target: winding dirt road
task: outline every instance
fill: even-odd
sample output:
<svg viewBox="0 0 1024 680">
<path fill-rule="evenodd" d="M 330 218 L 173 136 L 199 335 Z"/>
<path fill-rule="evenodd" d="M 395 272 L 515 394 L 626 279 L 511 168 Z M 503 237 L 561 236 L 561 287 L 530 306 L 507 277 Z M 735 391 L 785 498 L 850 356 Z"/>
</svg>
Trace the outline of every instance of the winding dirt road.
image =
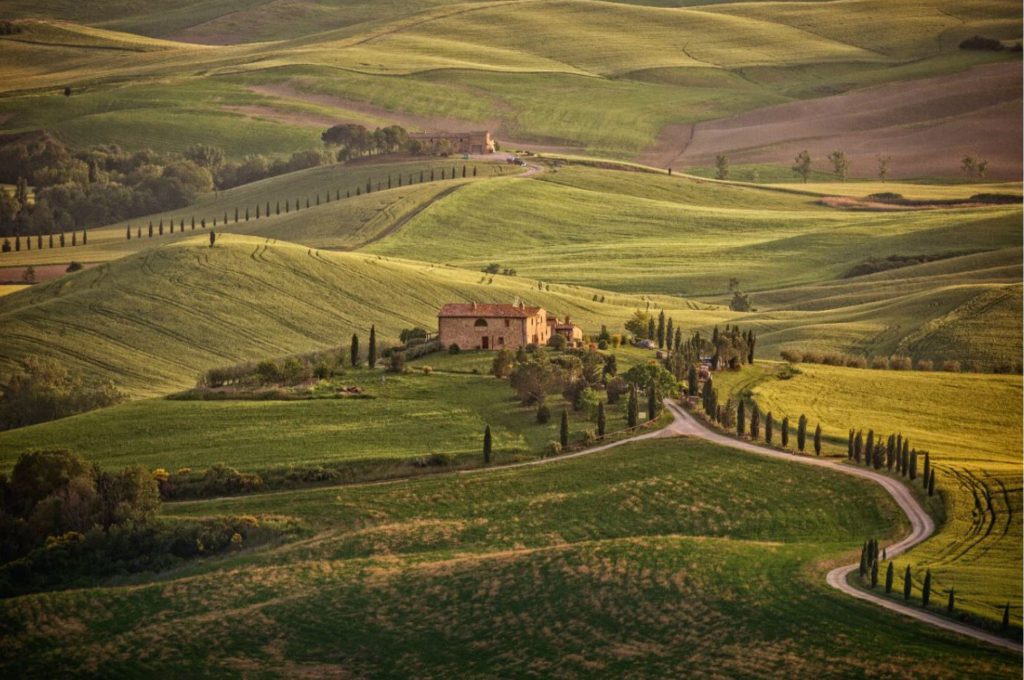
<svg viewBox="0 0 1024 680">
<path fill-rule="evenodd" d="M 883 487 L 906 514 L 911 523 L 911 532 L 898 542 L 885 547 L 887 556 L 891 559 L 928 539 L 935 531 L 934 522 L 907 487 L 899 481 L 868 469 L 838 464 L 832 461 L 790 454 L 724 435 L 707 428 L 682 408 L 674 403 L 665 401 L 675 418 L 672 424 L 662 432 L 698 437 L 720 445 L 791 462 L 823 468 L 872 481 Z M 898 602 L 852 586 L 848 581 L 849 574 L 858 569 L 858 563 L 832 569 L 827 576 L 827 584 L 846 594 L 937 627 L 955 632 L 1019 653 L 1024 651 L 1020 643 L 965 624 L 956 622 L 918 608 L 905 605 Z"/>
</svg>

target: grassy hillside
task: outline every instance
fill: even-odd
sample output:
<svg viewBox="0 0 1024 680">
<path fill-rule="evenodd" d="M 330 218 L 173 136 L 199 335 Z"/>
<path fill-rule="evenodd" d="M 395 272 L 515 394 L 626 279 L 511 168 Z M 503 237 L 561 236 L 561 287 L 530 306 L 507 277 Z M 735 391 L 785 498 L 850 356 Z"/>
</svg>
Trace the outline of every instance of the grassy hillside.
<svg viewBox="0 0 1024 680">
<path fill-rule="evenodd" d="M 824 584 L 825 561 L 853 552 L 868 535 L 886 536 L 900 523 L 897 509 L 873 486 L 822 471 L 798 469 L 685 439 L 643 444 L 543 467 L 375 487 L 328 489 L 173 506 L 170 515 L 206 516 L 222 512 L 283 513 L 300 517 L 318 533 L 308 540 L 203 563 L 184 573 L 131 588 L 110 587 L 18 598 L 0 604 L 0 626 L 11 631 L 2 664 L 11 672 L 90 667 L 107 674 L 144 671 L 153 663 L 149 645 L 177 651 L 158 661 L 163 671 L 238 673 L 257 666 L 268 672 L 329 674 L 340 667 L 353 674 L 486 676 L 529 674 L 589 677 L 595 674 L 694 675 L 713 667 L 733 675 L 866 673 L 884 667 L 891 676 L 942 675 L 953 669 L 994 677 L 1016 675 L 1016 660 L 838 595 Z M 64 624 L 57 632 L 41 623 L 58 615 Z"/>
<path fill-rule="evenodd" d="M 500 130 L 502 138 L 575 146 L 595 153 L 633 156 L 654 145 L 666 126 L 718 118 L 789 100 L 815 97 L 863 85 L 943 74 L 1014 56 L 957 50 L 958 41 L 975 33 L 1020 39 L 1020 9 L 1002 2 L 930 0 L 890 7 L 875 0 L 847 0 L 827 6 L 798 2 L 779 11 L 769 3 L 718 3 L 692 7 L 668 8 L 579 0 L 449 4 L 440 0 L 382 4 L 302 2 L 285 12 L 273 2 L 242 0 L 226 3 L 180 1 L 169 10 L 146 3 L 115 3 L 103 9 L 15 2 L 8 16 L 49 16 L 79 23 L 23 22 L 23 33 L 0 40 L 0 53 L 13 68 L 4 84 L 5 129 L 19 130 L 45 126 L 78 144 L 116 141 L 128 147 L 178 148 L 181 138 L 219 144 L 233 154 L 291 151 L 313 143 L 316 129 L 332 118 L 375 122 L 398 121 L 420 128 L 484 125 Z M 69 101 L 51 94 L 69 83 L 79 92 Z M 138 34 L 178 39 L 161 42 Z"/>
<path fill-rule="evenodd" d="M 607 292 L 558 284 L 539 290 L 536 281 L 354 253 L 333 253 L 261 238 L 223 234 L 212 249 L 205 234 L 189 237 L 0 298 L 0 315 L 5 331 L 0 370 L 5 370 L 27 354 L 51 356 L 87 376 L 110 379 L 133 396 L 157 395 L 193 385 L 201 371 L 216 366 L 346 344 L 354 331 L 364 336 L 374 323 L 381 339 L 396 339 L 401 329 L 416 326 L 435 328 L 437 311 L 444 302 L 464 300 L 512 302 L 516 297 L 574 319 L 595 333 L 602 323 L 620 323 L 647 301 L 639 295 L 609 294 L 603 304 L 592 299 Z M 686 300 L 652 297 L 652 305 L 664 305 L 674 316 L 692 326 L 721 322 L 731 314 L 711 305 L 688 304 Z"/>
<path fill-rule="evenodd" d="M 793 420 L 805 413 L 812 424 L 820 422 L 827 435 L 837 438 L 836 447 L 845 454 L 846 435 L 850 426 L 886 435 L 899 432 L 908 437 L 913 447 L 931 451 L 946 508 L 946 521 L 936 537 L 910 552 L 907 559 L 922 573 L 929 566 L 939 587 L 955 587 L 965 610 L 995 621 L 1002 616 L 1001 606 L 1009 600 L 1015 621 L 1020 615 L 1021 585 L 1019 576 L 1022 564 L 1020 515 L 1023 509 L 1021 482 L 1021 376 L 1007 376 L 867 370 L 800 364 L 799 374 L 786 380 L 776 380 L 773 365 L 756 366 L 737 374 L 725 374 L 720 389 L 735 392 L 747 389 L 764 412 L 771 411 L 777 419 L 787 415 Z"/>
<path fill-rule="evenodd" d="M 35 447 L 69 447 L 107 468 L 118 469 L 133 464 L 176 470 L 181 467 L 204 469 L 217 461 L 244 470 L 340 464 L 372 464 L 378 468 L 394 467 L 394 474 L 410 474 L 409 459 L 447 453 L 458 465 L 479 464 L 484 427 L 492 427 L 496 462 L 548 454 L 550 442 L 559 440 L 559 417 L 563 409 L 570 410 L 570 441 L 579 442 L 586 430 L 596 431 L 596 425 L 585 412 L 576 412 L 559 396 L 552 396 L 547 403 L 554 417 L 544 426 L 536 422 L 536 406 L 521 406 L 507 382 L 489 375 L 493 353 L 470 352 L 452 356 L 442 353 L 427 355 L 410 364 L 411 373 L 403 375 L 384 374 L 383 370 L 350 369 L 330 382 L 334 386 L 359 386 L 367 398 L 315 399 L 296 401 L 186 401 L 159 399 L 139 401 L 45 424 L 0 433 L 0 470 L 10 469 L 21 453 Z M 624 400 L 607 408 L 608 433 L 627 428 Z M 650 351 L 621 350 L 618 367 L 624 372 L 636 359 L 647 360 L 654 356 Z M 440 368 L 424 375 L 422 367 Z"/>
</svg>

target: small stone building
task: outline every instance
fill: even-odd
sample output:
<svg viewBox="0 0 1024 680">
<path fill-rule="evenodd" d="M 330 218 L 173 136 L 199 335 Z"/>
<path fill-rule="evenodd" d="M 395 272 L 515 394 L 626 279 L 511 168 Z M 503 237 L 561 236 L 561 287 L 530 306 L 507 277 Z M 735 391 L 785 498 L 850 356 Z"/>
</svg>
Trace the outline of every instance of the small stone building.
<svg viewBox="0 0 1024 680">
<path fill-rule="evenodd" d="M 556 315 L 549 313 L 546 320 L 550 330 L 550 335 L 561 335 L 567 339 L 569 346 L 575 346 L 582 342 L 583 338 L 583 333 L 581 328 L 572 323 L 570 316 L 567 315 L 563 321 L 559 321 Z"/>
<path fill-rule="evenodd" d="M 476 154 L 493 153 L 495 149 L 495 143 L 488 130 L 467 132 L 447 133 L 440 132 L 428 133 L 409 133 L 410 139 L 418 140 L 422 144 L 429 148 L 442 141 L 450 142 L 453 152 L 461 154 Z"/>
<path fill-rule="evenodd" d="M 456 345 L 461 349 L 482 349 L 486 350 L 515 349 L 529 344 L 544 345 L 550 340 L 551 328 L 547 322 L 547 315 L 544 309 L 539 307 L 528 307 L 522 304 L 449 303 L 443 306 L 438 315 L 439 340 L 444 348 Z"/>
</svg>

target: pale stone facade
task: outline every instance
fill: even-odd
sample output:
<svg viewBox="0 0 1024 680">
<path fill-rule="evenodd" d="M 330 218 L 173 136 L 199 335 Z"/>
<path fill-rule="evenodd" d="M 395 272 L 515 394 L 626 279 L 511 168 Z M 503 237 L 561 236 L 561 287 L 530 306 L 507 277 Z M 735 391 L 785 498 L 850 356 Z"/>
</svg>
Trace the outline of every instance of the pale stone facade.
<svg viewBox="0 0 1024 680">
<path fill-rule="evenodd" d="M 570 346 L 576 346 L 583 342 L 583 333 L 581 328 L 572 323 L 571 318 L 567 315 L 563 321 L 559 321 L 557 317 L 553 314 L 548 314 L 546 320 L 549 330 L 549 335 L 553 335 L 557 334 L 565 337 Z"/>
<path fill-rule="evenodd" d="M 547 316 L 544 308 L 505 304 L 453 303 L 444 306 L 438 314 L 439 337 L 442 347 L 446 348 L 455 345 L 464 350 L 479 349 L 515 349 L 529 344 L 544 345 L 550 340 L 551 329 L 547 323 Z"/>
<path fill-rule="evenodd" d="M 495 143 L 488 130 L 468 132 L 446 133 L 441 132 L 431 133 L 413 133 L 409 134 L 410 139 L 418 140 L 425 146 L 429 148 L 442 141 L 447 140 L 451 145 L 453 152 L 461 154 L 478 154 L 493 153 L 495 149 Z"/>
</svg>

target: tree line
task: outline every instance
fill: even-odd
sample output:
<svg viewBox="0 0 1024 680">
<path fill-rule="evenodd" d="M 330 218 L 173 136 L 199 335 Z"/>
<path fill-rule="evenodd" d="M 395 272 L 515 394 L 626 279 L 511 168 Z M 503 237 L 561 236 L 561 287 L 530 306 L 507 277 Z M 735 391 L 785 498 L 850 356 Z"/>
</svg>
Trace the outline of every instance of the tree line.
<svg viewBox="0 0 1024 680">
<path fill-rule="evenodd" d="M 935 494 L 936 472 L 929 451 L 919 451 L 910 447 L 909 438 L 904 438 L 902 434 L 890 434 L 884 442 L 881 436 L 876 436 L 873 430 L 869 429 L 865 438 L 864 431 L 851 428 L 848 435 L 847 458 L 854 462 L 878 470 L 884 468 L 890 472 L 894 471 L 901 476 L 915 482 L 920 473 L 922 480 L 922 488 L 931 496 Z M 919 462 L 923 463 L 919 471 Z"/>
</svg>

